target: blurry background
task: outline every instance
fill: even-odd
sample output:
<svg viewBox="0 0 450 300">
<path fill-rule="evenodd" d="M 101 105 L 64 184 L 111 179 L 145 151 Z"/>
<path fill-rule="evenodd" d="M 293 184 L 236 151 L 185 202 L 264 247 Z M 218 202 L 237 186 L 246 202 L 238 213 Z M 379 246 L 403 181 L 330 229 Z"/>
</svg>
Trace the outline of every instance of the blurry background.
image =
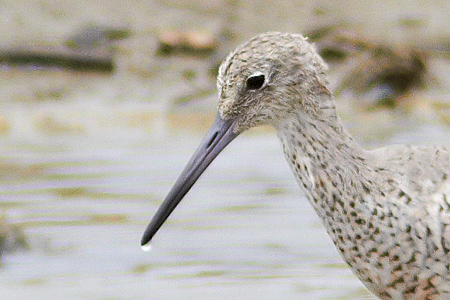
<svg viewBox="0 0 450 300">
<path fill-rule="evenodd" d="M 355 137 L 367 147 L 398 143 L 450 145 L 450 59 L 450 3 L 446 1 L 210 1 L 143 0 L 129 1 L 17 1 L 0 1 L 0 201 L 1 299 L 372 299 L 361 284 L 343 263 L 317 217 L 294 182 L 273 130 L 266 128 L 253 130 L 239 137 L 210 167 L 154 239 L 152 252 L 145 253 L 138 247 L 142 232 L 214 118 L 216 102 L 215 76 L 219 62 L 238 44 L 258 33 L 270 30 L 297 32 L 307 35 L 330 65 L 330 79 L 342 117 Z"/>
</svg>

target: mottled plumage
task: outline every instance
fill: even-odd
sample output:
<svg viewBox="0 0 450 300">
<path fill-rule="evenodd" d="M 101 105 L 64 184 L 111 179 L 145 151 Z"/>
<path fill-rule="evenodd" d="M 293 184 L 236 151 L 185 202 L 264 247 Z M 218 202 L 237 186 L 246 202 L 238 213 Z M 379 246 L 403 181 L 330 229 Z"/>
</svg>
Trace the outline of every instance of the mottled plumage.
<svg viewBox="0 0 450 300">
<path fill-rule="evenodd" d="M 370 151 L 361 148 L 343 127 L 336 110 L 334 97 L 328 89 L 328 83 L 325 73 L 328 67 L 302 35 L 272 32 L 259 35 L 239 47 L 229 55 L 220 68 L 218 77 L 219 105 L 219 119 L 226 124 L 226 132 L 233 135 L 230 141 L 242 131 L 261 124 L 269 124 L 275 127 L 282 144 L 286 158 L 300 185 L 320 218 L 338 250 L 348 265 L 369 290 L 382 299 L 450 299 L 450 276 L 449 272 L 450 254 L 450 154 L 448 149 L 441 147 L 392 146 Z M 217 129 L 205 139 L 205 148 L 199 148 L 199 152 L 206 151 L 216 143 Z M 148 241 L 162 223 L 160 221 L 150 235 Z M 197 152 L 190 164 L 196 164 Z M 187 180 L 183 174 L 179 180 Z"/>
</svg>

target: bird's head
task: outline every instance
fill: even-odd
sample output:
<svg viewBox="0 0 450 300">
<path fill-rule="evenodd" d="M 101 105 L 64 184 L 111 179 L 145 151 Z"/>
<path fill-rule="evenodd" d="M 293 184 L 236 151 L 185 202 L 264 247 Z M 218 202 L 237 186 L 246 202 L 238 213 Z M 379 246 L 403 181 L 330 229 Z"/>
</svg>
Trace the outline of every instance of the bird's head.
<svg viewBox="0 0 450 300">
<path fill-rule="evenodd" d="M 276 126 L 279 122 L 293 113 L 303 112 L 307 115 L 315 115 L 320 118 L 321 94 L 328 93 L 326 74 L 327 66 L 306 38 L 299 34 L 291 34 L 275 32 L 269 32 L 257 36 L 240 46 L 227 57 L 220 67 L 217 82 L 217 86 L 219 94 L 219 105 L 218 109 L 220 117 L 225 120 L 234 120 L 234 132 L 241 132 L 258 125 L 269 124 Z"/>
<path fill-rule="evenodd" d="M 255 37 L 239 47 L 229 55 L 219 69 L 217 84 L 219 95 L 219 112 L 211 128 L 148 226 L 141 241 L 141 245 L 146 245 L 207 167 L 226 145 L 242 132 L 257 125 L 270 124 L 276 127 L 285 119 L 293 115 L 303 114 L 307 118 L 323 118 L 322 108 L 331 103 L 324 105 L 323 94 L 331 95 L 326 87 L 327 81 L 325 74 L 327 67 L 321 58 L 302 35 L 270 32 Z"/>
</svg>

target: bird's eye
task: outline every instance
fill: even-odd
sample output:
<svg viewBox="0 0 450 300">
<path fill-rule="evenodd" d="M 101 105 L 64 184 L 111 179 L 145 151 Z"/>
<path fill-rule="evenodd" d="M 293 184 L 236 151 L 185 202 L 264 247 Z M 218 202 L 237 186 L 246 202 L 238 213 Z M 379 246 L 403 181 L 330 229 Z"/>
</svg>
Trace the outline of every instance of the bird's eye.
<svg viewBox="0 0 450 300">
<path fill-rule="evenodd" d="M 256 74 L 248 77 L 246 83 L 246 88 L 249 90 L 255 90 L 259 89 L 263 86 L 265 82 L 265 78 L 264 74 Z"/>
</svg>

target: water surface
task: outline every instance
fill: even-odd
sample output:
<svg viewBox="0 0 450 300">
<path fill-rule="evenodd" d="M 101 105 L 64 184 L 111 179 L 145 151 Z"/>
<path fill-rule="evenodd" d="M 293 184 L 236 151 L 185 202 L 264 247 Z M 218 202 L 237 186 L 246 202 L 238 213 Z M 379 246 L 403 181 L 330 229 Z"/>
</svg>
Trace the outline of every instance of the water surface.
<svg viewBox="0 0 450 300">
<path fill-rule="evenodd" d="M 31 250 L 4 256 L 0 294 L 6 299 L 265 299 L 325 299 L 364 299 L 368 296 L 359 282 L 343 263 L 317 217 L 296 185 L 282 154 L 281 148 L 274 133 L 242 135 L 225 150 L 206 172 L 155 237 L 150 252 L 142 252 L 139 243 L 142 231 L 202 138 L 200 134 L 171 134 L 158 139 L 144 135 L 123 138 L 74 136 L 41 136 L 31 140 L 5 139 L 0 148 L 2 164 L 15 170 L 0 181 L 0 200 L 9 221 L 20 225 L 27 235 Z"/>
</svg>

